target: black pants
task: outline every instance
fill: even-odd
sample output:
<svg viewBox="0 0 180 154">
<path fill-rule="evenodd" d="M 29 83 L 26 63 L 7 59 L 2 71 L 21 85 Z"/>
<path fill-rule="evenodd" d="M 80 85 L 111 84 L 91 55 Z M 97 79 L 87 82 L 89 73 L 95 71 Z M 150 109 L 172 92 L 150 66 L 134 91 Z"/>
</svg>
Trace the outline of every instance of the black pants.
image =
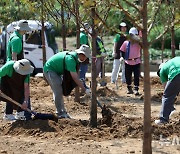
<svg viewBox="0 0 180 154">
<path fill-rule="evenodd" d="M 6 102 L 6 106 L 5 113 L 8 114 L 13 114 L 14 105 L 12 103 L 8 102 Z M 25 111 L 24 115 L 26 117 L 26 121 L 27 120 L 31 119 L 31 113 L 30 113 L 27 111 Z M 24 110 L 19 107 L 17 107 L 17 112 L 19 112 L 24 111 Z M 29 97 L 28 104 L 28 108 L 31 109 L 31 106 L 30 99 Z M 24 98 L 21 103 L 21 105 L 24 101 Z"/>
<path fill-rule="evenodd" d="M 6 102 L 6 106 L 5 113 L 8 114 L 12 114 L 13 112 L 14 106 L 16 105 L 12 104 L 14 103 Z M 16 108 L 17 112 L 19 112 L 23 111 L 20 107 L 16 106 L 15 108 Z M 23 98 L 21 102 L 20 104 L 24 103 L 23 102 Z"/>
<path fill-rule="evenodd" d="M 135 89 L 137 87 L 136 91 L 137 90 L 138 90 L 139 83 L 140 71 L 140 64 L 134 65 L 129 65 L 125 63 L 125 74 L 127 86 L 131 86 L 132 80 L 132 72 L 134 75 L 134 83 Z"/>
</svg>

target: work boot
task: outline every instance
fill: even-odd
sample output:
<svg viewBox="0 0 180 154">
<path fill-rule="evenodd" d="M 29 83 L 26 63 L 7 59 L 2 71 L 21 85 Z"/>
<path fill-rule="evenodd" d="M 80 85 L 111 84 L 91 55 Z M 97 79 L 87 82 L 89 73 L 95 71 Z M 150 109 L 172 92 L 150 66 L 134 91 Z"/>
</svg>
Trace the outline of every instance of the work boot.
<svg viewBox="0 0 180 154">
<path fill-rule="evenodd" d="M 133 91 L 131 86 L 127 86 L 128 89 L 127 94 L 133 94 Z"/>
</svg>

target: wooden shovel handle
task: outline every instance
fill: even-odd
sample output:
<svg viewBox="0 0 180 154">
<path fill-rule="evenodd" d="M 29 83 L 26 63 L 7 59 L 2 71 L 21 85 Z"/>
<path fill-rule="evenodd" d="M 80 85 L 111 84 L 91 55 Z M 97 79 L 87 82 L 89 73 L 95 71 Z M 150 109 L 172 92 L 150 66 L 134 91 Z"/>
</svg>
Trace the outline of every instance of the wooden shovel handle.
<svg viewBox="0 0 180 154">
<path fill-rule="evenodd" d="M 22 108 L 22 105 L 14 100 L 5 94 L 4 93 L 3 94 L 1 90 L 0 95 L 0 96 L 9 101 L 18 106 Z M 35 114 L 33 111 L 27 108 L 26 111 L 28 111 L 30 113 L 34 113 Z"/>
</svg>

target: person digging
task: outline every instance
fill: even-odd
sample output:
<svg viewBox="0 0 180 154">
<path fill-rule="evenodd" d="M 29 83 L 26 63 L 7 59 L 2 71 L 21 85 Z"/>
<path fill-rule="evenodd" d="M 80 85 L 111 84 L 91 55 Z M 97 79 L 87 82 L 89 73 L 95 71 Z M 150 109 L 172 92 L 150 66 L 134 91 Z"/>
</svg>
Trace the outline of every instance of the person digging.
<svg viewBox="0 0 180 154">
<path fill-rule="evenodd" d="M 159 125 L 161 124 L 165 124 L 169 122 L 169 118 L 175 110 L 174 105 L 175 99 L 176 101 L 176 96 L 178 96 L 180 91 L 180 56 L 174 58 L 169 60 L 165 63 L 163 63 L 161 64 L 157 73 L 164 87 L 164 90 L 162 98 L 162 105 L 159 118 L 158 120 L 155 120 L 155 124 Z"/>
<path fill-rule="evenodd" d="M 6 102 L 6 106 L 5 113 L 3 119 L 12 121 L 13 120 L 27 120 L 31 119 L 31 114 L 25 110 L 28 108 L 30 109 L 30 91 L 29 86 L 30 78 L 30 74 L 33 72 L 34 68 L 27 59 L 23 59 L 16 61 L 10 60 L 12 61 L 5 62 L 7 63 L 0 68 L 1 89 L 1 93 L 3 93 L 5 94 L 17 102 L 21 104 L 22 104 L 22 108 L 15 106 L 13 106 L 12 102 L 11 102 L 7 100 L 2 97 L 0 97 L 1 100 Z M 13 113 L 13 109 L 16 109 L 17 111 L 15 115 L 15 117 Z"/>
<path fill-rule="evenodd" d="M 80 81 L 78 73 L 76 68 L 79 63 L 84 61 L 88 58 L 90 58 L 90 49 L 88 45 L 81 45 L 79 49 L 75 50 L 75 52 L 60 52 L 51 57 L 45 64 L 44 67 L 43 72 L 44 70 L 44 75 L 46 78 L 53 92 L 53 98 L 55 103 L 56 111 L 58 118 L 71 118 L 67 112 L 64 106 L 64 102 L 63 97 L 64 93 L 63 89 L 69 86 L 68 83 L 64 85 L 63 82 L 62 78 L 65 74 L 63 73 L 66 71 L 68 71 L 71 77 L 72 78 L 68 78 L 83 90 L 82 91 L 86 93 L 86 94 L 90 94 L 90 89 L 86 89 L 81 81 Z M 64 80 L 66 79 L 65 77 Z"/>
</svg>

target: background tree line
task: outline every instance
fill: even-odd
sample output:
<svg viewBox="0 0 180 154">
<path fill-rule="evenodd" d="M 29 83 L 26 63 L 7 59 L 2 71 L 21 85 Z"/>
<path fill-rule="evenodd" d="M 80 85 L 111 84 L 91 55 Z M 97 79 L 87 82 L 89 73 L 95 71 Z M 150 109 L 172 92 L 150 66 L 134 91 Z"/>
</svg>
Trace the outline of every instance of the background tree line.
<svg viewBox="0 0 180 154">
<path fill-rule="evenodd" d="M 40 20 L 40 10 L 38 9 L 41 5 L 41 0 L 33 1 L 35 0 L 0 0 L 0 24 L 5 26 L 14 21 L 22 19 L 33 19 Z M 58 37 L 62 37 L 62 29 L 65 29 L 62 25 L 62 20 L 60 19 L 62 14 L 62 8 L 61 4 L 62 0 L 47 0 L 44 2 L 46 13 L 47 11 L 45 19 L 53 23 L 56 33 L 54 34 Z M 162 32 L 163 27 L 168 26 L 163 24 L 167 18 L 165 18 L 173 13 L 167 8 L 175 7 L 175 17 L 176 19 L 180 18 L 180 14 L 177 9 L 180 8 L 180 4 L 178 3 L 175 5 L 172 4 L 173 0 L 169 1 L 167 0 L 163 0 L 164 6 L 162 5 L 161 9 L 158 8 L 159 13 L 156 20 L 156 27 L 152 29 L 152 30 L 149 36 L 149 40 L 154 40 L 158 33 Z M 126 17 L 124 12 L 116 8 L 111 7 L 108 13 L 108 17 L 106 23 L 110 29 L 104 29 L 101 35 L 104 36 L 115 35 L 117 31 L 120 22 L 123 21 L 127 23 L 128 29 L 134 25 L 126 18 Z M 66 37 L 76 36 L 76 29 L 75 16 L 69 11 L 67 7 L 64 7 L 64 12 L 63 10 L 64 17 L 66 24 Z M 171 30 L 169 29 L 162 38 L 152 43 L 151 47 L 157 49 L 162 49 L 162 41 L 164 44 L 164 48 L 171 49 Z M 175 27 L 175 34 L 174 36 L 176 49 L 179 49 L 180 31 L 180 24 L 178 21 Z M 154 17 L 153 12 L 156 9 L 155 0 L 150 6 L 151 12 L 150 10 L 151 21 Z M 127 11 L 133 12 L 132 13 L 136 14 L 136 10 L 131 8 Z M 88 19 L 88 15 L 84 13 L 84 19 Z M 127 3 L 124 3 L 123 7 L 127 8 L 128 7 Z M 133 2 L 137 4 L 141 2 L 137 0 Z M 71 0 L 67 0 L 69 4 L 73 2 Z M 80 6 L 80 11 L 82 10 Z"/>
<path fill-rule="evenodd" d="M 180 6 L 179 0 L 102 0 L 35 0 L 2 0 L 4 7 L 0 7 L 0 11 L 4 11 L 6 12 L 0 13 L 4 21 L 0 21 L 4 24 L 7 24 L 7 21 L 10 21 L 11 16 L 16 19 L 11 8 L 16 9 L 16 15 L 18 15 L 21 10 L 20 4 L 23 6 L 22 9 L 23 18 L 30 19 L 34 19 L 49 20 L 55 23 L 55 25 L 59 31 L 58 34 L 62 36 L 63 40 L 63 49 L 66 49 L 66 37 L 72 35 L 76 32 L 77 39 L 76 43 L 79 48 L 79 30 L 83 25 L 84 22 L 88 22 L 92 27 L 92 56 L 94 57 L 96 52 L 95 41 L 97 35 L 112 35 L 116 33 L 120 33 L 118 26 L 121 21 L 124 21 L 128 23 L 130 27 L 133 26 L 142 32 L 142 40 L 139 42 L 142 46 L 143 53 L 144 77 L 144 116 L 143 139 L 143 154 L 152 154 L 151 141 L 151 91 L 150 80 L 149 57 L 149 47 L 159 40 L 160 40 L 162 50 L 165 46 L 165 41 L 167 40 L 168 34 L 170 34 L 171 40 L 172 57 L 175 57 L 175 47 L 179 42 L 176 43 L 175 36 L 179 37 L 178 33 L 180 26 L 179 10 Z M 91 79 L 92 83 L 91 91 L 92 89 L 90 116 L 90 126 L 95 127 L 97 126 L 97 117 L 96 88 L 97 86 L 95 76 L 95 62 L 91 61 L 92 69 L 91 71 L 92 75 Z M 34 16 L 24 13 L 23 11 L 30 11 Z M 16 3 L 16 7 L 12 7 L 13 4 L 15 6 Z M 4 17 L 7 16 L 8 20 Z"/>
</svg>

